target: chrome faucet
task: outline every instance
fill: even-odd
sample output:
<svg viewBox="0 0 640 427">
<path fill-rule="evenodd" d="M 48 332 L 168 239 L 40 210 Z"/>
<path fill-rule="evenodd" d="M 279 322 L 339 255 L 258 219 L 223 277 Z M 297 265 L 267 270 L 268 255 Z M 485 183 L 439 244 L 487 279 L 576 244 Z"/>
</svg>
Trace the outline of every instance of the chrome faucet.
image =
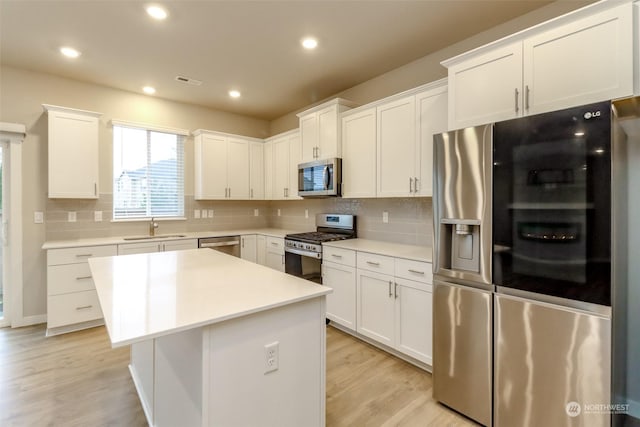
<svg viewBox="0 0 640 427">
<path fill-rule="evenodd" d="M 151 236 L 155 236 L 155 232 L 159 225 L 158 223 L 154 221 L 154 217 L 152 217 L 149 226 L 149 235 Z"/>
</svg>

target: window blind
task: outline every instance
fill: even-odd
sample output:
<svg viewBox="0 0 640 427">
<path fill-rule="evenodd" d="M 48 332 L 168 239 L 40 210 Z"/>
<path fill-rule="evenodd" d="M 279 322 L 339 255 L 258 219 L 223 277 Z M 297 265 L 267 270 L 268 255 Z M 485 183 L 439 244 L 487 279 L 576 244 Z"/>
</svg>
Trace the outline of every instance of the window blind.
<svg viewBox="0 0 640 427">
<path fill-rule="evenodd" d="M 184 217 L 184 135 L 139 127 L 127 126 L 114 124 L 113 129 L 113 216 L 114 220 L 156 217 Z"/>
</svg>

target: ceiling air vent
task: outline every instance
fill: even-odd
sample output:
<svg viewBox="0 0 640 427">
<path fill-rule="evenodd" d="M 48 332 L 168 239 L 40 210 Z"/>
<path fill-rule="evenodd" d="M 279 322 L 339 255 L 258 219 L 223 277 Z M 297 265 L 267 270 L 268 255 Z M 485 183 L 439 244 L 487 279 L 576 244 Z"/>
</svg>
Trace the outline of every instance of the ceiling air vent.
<svg viewBox="0 0 640 427">
<path fill-rule="evenodd" d="M 182 83 L 195 86 L 199 86 L 202 85 L 202 81 L 179 75 L 175 77 L 175 80 Z"/>
</svg>

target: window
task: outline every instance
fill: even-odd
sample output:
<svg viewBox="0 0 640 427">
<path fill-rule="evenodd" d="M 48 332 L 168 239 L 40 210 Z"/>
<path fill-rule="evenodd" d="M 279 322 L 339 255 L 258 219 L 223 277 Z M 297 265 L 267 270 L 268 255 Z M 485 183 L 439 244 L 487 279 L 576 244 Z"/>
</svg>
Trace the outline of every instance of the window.
<svg viewBox="0 0 640 427">
<path fill-rule="evenodd" d="M 114 122 L 113 131 L 113 147 L 114 151 L 113 164 L 113 220 L 155 217 L 184 217 L 184 139 L 188 132 L 177 130 L 164 130 L 146 127 L 140 127 L 119 122 Z"/>
</svg>

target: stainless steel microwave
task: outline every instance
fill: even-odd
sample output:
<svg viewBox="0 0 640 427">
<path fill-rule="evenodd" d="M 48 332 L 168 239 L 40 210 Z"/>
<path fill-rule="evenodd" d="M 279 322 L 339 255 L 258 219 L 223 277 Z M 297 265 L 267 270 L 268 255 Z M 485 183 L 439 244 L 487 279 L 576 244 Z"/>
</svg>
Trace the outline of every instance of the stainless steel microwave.
<svg viewBox="0 0 640 427">
<path fill-rule="evenodd" d="M 337 197 L 341 196 L 341 186 L 342 182 L 341 173 L 341 164 L 342 160 L 338 158 L 327 159 L 304 163 L 298 165 L 298 195 L 302 197 Z"/>
</svg>

